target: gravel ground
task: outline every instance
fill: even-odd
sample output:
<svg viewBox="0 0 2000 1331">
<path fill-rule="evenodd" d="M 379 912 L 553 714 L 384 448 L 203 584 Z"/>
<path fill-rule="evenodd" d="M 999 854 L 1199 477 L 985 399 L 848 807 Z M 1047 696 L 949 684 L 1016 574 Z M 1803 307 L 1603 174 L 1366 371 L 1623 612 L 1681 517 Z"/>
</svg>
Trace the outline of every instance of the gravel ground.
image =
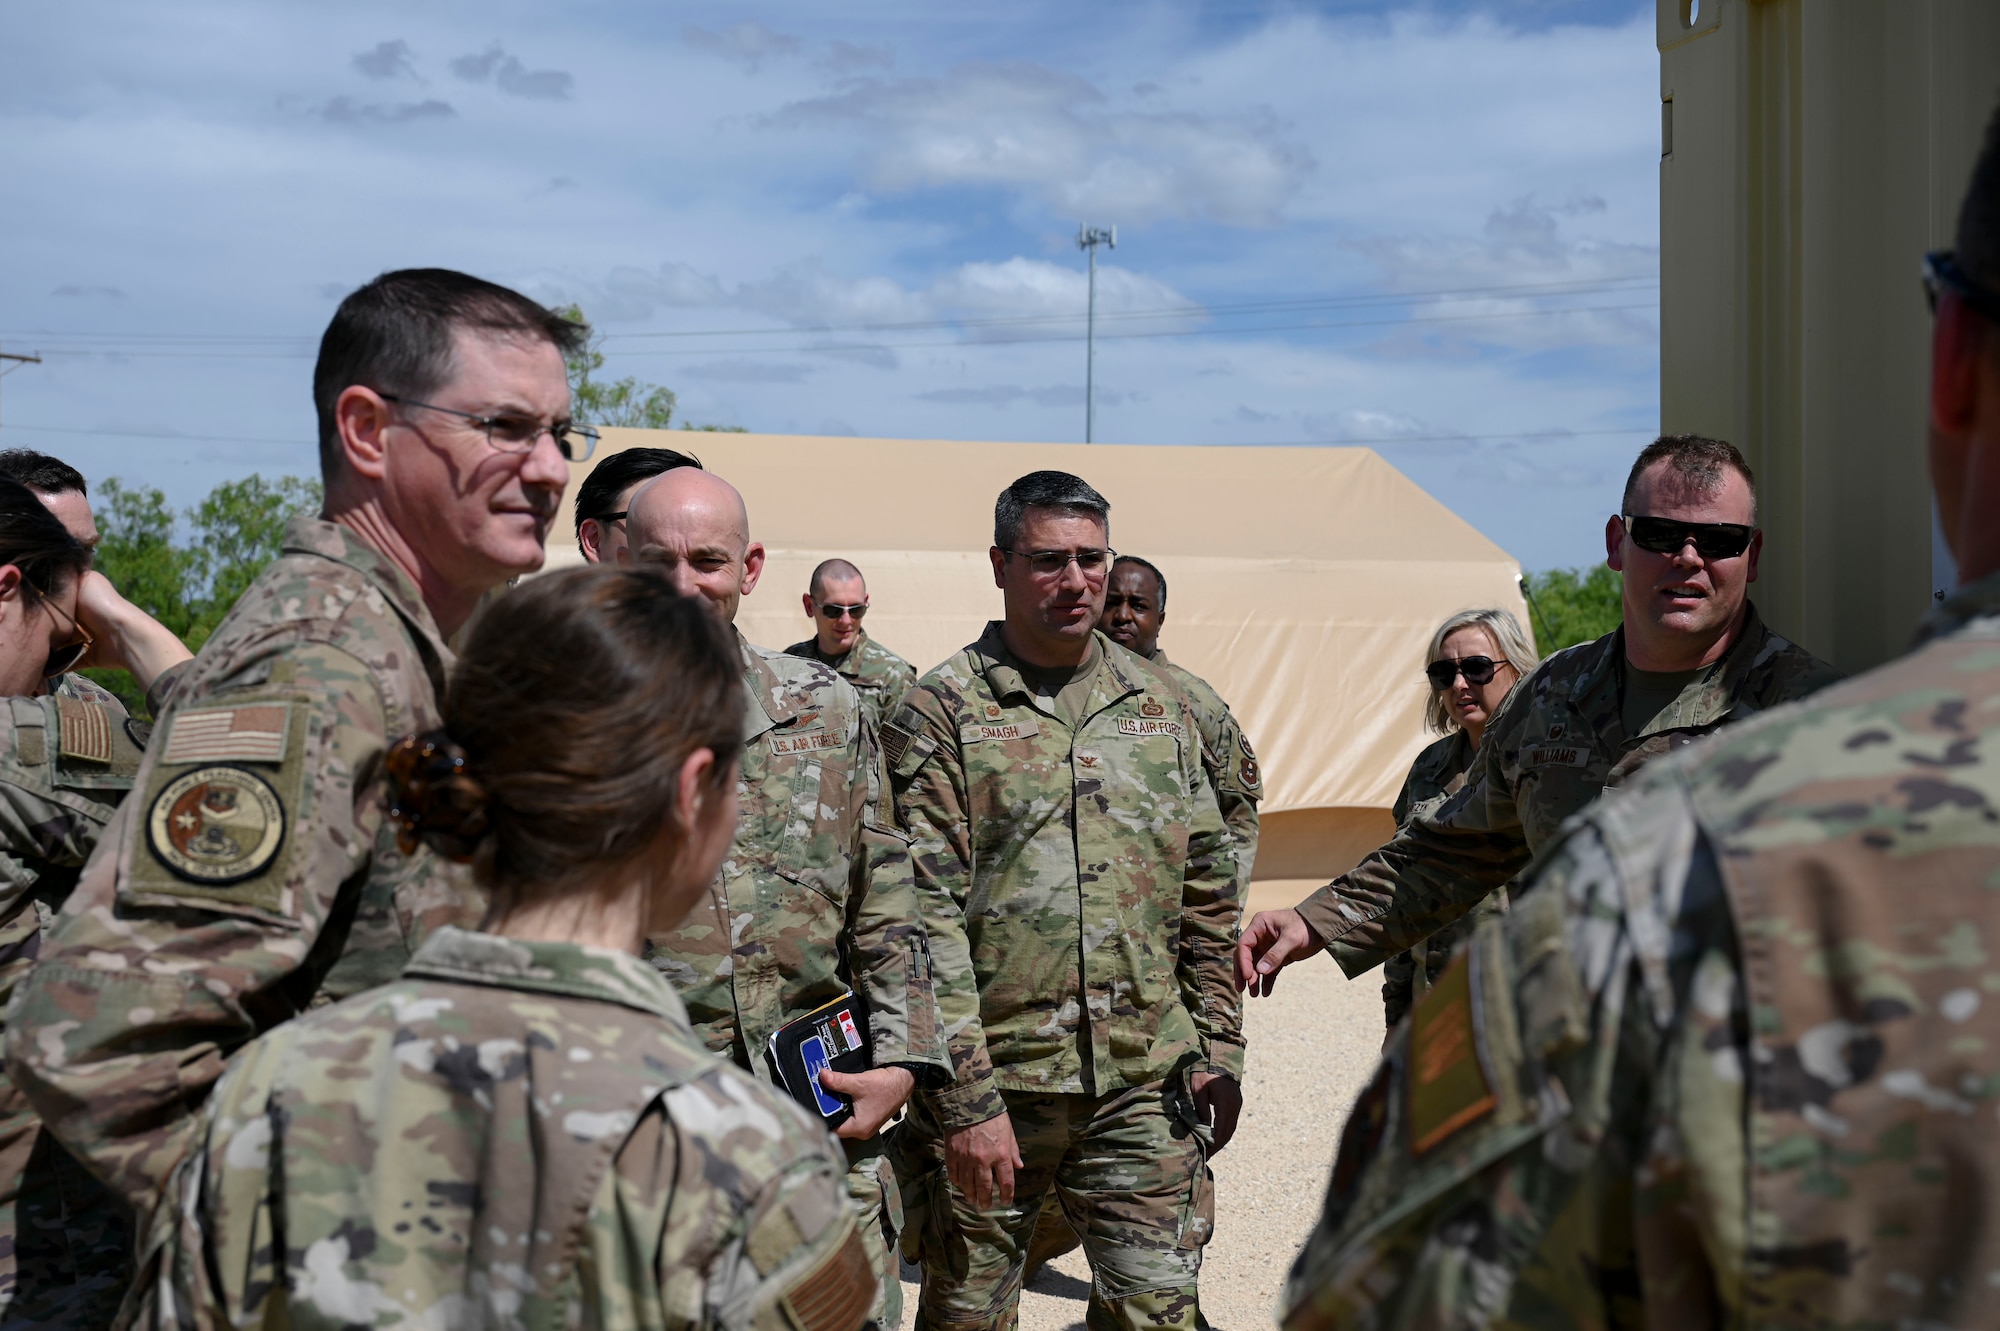
<svg viewBox="0 0 2000 1331">
<path fill-rule="evenodd" d="M 1243 1114 L 1234 1143 L 1214 1161 L 1218 1192 L 1217 1233 L 1205 1252 L 1201 1283 L 1203 1312 L 1216 1331 L 1262 1331 L 1273 1326 L 1275 1306 L 1292 1259 L 1318 1217 L 1340 1127 L 1355 1098 L 1374 1069 L 1384 1032 L 1378 974 L 1350 982 L 1326 958 L 1315 958 L 1287 971 L 1272 997 L 1250 1000 L 1246 1020 L 1249 1048 Z M 1021 1296 L 1020 1331 L 1081 1331 L 1088 1292 L 1089 1270 L 1080 1251 L 1055 1260 Z M 1253 884 L 1252 911 L 1295 903 L 1321 882 L 1280 880 Z M 905 1331 L 913 1325 L 918 1285 L 905 1280 Z"/>
</svg>

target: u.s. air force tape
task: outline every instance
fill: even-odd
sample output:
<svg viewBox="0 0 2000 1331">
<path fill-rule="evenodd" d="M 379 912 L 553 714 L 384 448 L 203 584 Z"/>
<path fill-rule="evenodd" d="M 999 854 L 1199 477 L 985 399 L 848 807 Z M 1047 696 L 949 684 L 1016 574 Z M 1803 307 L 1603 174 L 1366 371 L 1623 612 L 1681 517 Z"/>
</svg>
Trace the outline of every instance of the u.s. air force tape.
<svg viewBox="0 0 2000 1331">
<path fill-rule="evenodd" d="M 153 801 L 148 814 L 148 841 L 155 856 L 176 875 L 189 881 L 220 887 L 257 876 L 276 859 L 285 835 L 285 816 L 281 801 L 271 784 L 255 772 L 232 765 L 211 765 L 190 770 L 164 787 Z"/>
</svg>

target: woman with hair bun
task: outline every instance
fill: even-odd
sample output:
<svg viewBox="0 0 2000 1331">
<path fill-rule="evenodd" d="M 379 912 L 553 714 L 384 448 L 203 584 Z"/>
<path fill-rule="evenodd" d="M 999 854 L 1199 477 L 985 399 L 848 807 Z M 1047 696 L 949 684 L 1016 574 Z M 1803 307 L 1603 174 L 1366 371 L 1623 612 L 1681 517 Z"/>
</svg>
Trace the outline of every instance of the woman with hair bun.
<svg viewBox="0 0 2000 1331">
<path fill-rule="evenodd" d="M 594 566 L 539 577 L 490 606 L 476 623 L 443 703 L 443 730 L 403 741 L 387 760 L 403 836 L 470 862 L 493 902 L 479 931 L 444 928 L 422 944 L 399 980 L 277 1027 L 234 1057 L 153 1219 L 123 1324 L 154 1327 L 421 1325 L 855 1330 L 877 1291 L 843 1187 L 844 1160 L 830 1138 L 790 1102 L 702 1048 L 672 987 L 639 956 L 646 935 L 675 925 L 710 882 L 733 837 L 743 704 L 737 647 L 720 623 L 651 570 Z"/>
</svg>

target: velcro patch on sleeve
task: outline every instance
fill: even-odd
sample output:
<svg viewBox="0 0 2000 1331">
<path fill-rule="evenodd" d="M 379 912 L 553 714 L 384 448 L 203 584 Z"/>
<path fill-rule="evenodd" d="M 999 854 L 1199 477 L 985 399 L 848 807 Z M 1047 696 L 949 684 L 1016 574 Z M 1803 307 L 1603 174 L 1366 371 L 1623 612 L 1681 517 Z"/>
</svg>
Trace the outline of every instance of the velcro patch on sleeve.
<svg viewBox="0 0 2000 1331">
<path fill-rule="evenodd" d="M 791 755 L 841 747 L 845 742 L 844 733 L 824 727 L 808 731 L 796 733 L 778 731 L 768 732 L 766 741 L 770 752 L 775 755 Z"/>
<path fill-rule="evenodd" d="M 1185 732 L 1182 725 L 1177 721 L 1144 717 L 1119 717 L 1118 729 L 1121 734 L 1139 736 L 1169 735 L 1177 739 L 1182 738 Z"/>
<path fill-rule="evenodd" d="M 965 725 L 960 728 L 960 743 L 965 744 L 994 740 L 1002 741 L 1034 737 L 1040 733 L 1038 723 L 1030 716 L 1021 719 L 1002 722 L 981 722 Z"/>
<path fill-rule="evenodd" d="M 912 733 L 891 722 L 883 724 L 880 730 L 880 741 L 888 765 L 892 769 L 899 764 L 913 737 Z"/>
<path fill-rule="evenodd" d="M 165 764 L 204 762 L 283 762 L 288 742 L 290 704 L 283 702 L 261 702 L 236 706 L 191 709 L 172 714 L 166 749 L 160 760 Z"/>
<path fill-rule="evenodd" d="M 874 1302 L 877 1289 L 876 1275 L 868 1259 L 858 1228 L 849 1224 L 842 1242 L 811 1268 L 783 1298 L 785 1309 L 800 1331 L 855 1331 L 863 1324 Z"/>
<path fill-rule="evenodd" d="M 1460 1130 L 1493 1113 L 1498 1104 L 1479 1053 L 1469 949 L 1460 953 L 1411 1013 L 1408 1092 L 1409 1138 L 1413 1155 L 1424 1155 Z"/>
<path fill-rule="evenodd" d="M 56 701 L 59 717 L 59 755 L 63 758 L 81 760 L 108 765 L 112 758 L 111 720 L 107 709 L 100 704 L 82 701 L 58 695 Z"/>
</svg>

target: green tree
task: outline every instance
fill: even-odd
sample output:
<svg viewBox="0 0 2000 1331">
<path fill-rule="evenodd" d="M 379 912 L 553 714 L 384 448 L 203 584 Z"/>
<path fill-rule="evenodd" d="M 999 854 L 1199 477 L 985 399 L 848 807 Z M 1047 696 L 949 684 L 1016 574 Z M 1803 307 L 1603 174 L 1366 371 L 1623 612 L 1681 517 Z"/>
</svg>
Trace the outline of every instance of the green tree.
<svg viewBox="0 0 2000 1331">
<path fill-rule="evenodd" d="M 1544 656 L 1566 647 L 1595 640 L 1617 628 L 1622 619 L 1622 585 L 1620 575 L 1600 563 L 1586 569 L 1555 569 L 1529 575 L 1526 580 L 1537 651 Z"/>
<path fill-rule="evenodd" d="M 323 494 L 318 480 L 289 476 L 272 481 L 255 474 L 219 485 L 198 504 L 177 515 L 158 488 L 130 486 L 113 477 L 101 486 L 94 506 L 101 534 L 95 565 L 128 598 L 198 651 L 262 569 L 279 554 L 285 522 L 296 513 L 319 511 Z M 87 675 L 120 696 L 130 710 L 140 710 L 144 696 L 125 671 L 92 670 Z"/>
<path fill-rule="evenodd" d="M 602 339 L 594 334 L 585 348 L 566 357 L 572 397 L 572 414 L 578 423 L 604 427 L 670 429 L 678 401 L 674 391 L 663 386 L 644 383 L 632 376 L 607 383 L 595 377 L 603 368 L 606 359 L 601 350 Z M 679 428 L 685 431 L 716 432 L 746 432 L 743 426 L 710 424 L 694 425 L 683 421 Z M 579 305 L 572 304 L 557 311 L 564 316 L 579 323 L 587 322 Z"/>
</svg>

